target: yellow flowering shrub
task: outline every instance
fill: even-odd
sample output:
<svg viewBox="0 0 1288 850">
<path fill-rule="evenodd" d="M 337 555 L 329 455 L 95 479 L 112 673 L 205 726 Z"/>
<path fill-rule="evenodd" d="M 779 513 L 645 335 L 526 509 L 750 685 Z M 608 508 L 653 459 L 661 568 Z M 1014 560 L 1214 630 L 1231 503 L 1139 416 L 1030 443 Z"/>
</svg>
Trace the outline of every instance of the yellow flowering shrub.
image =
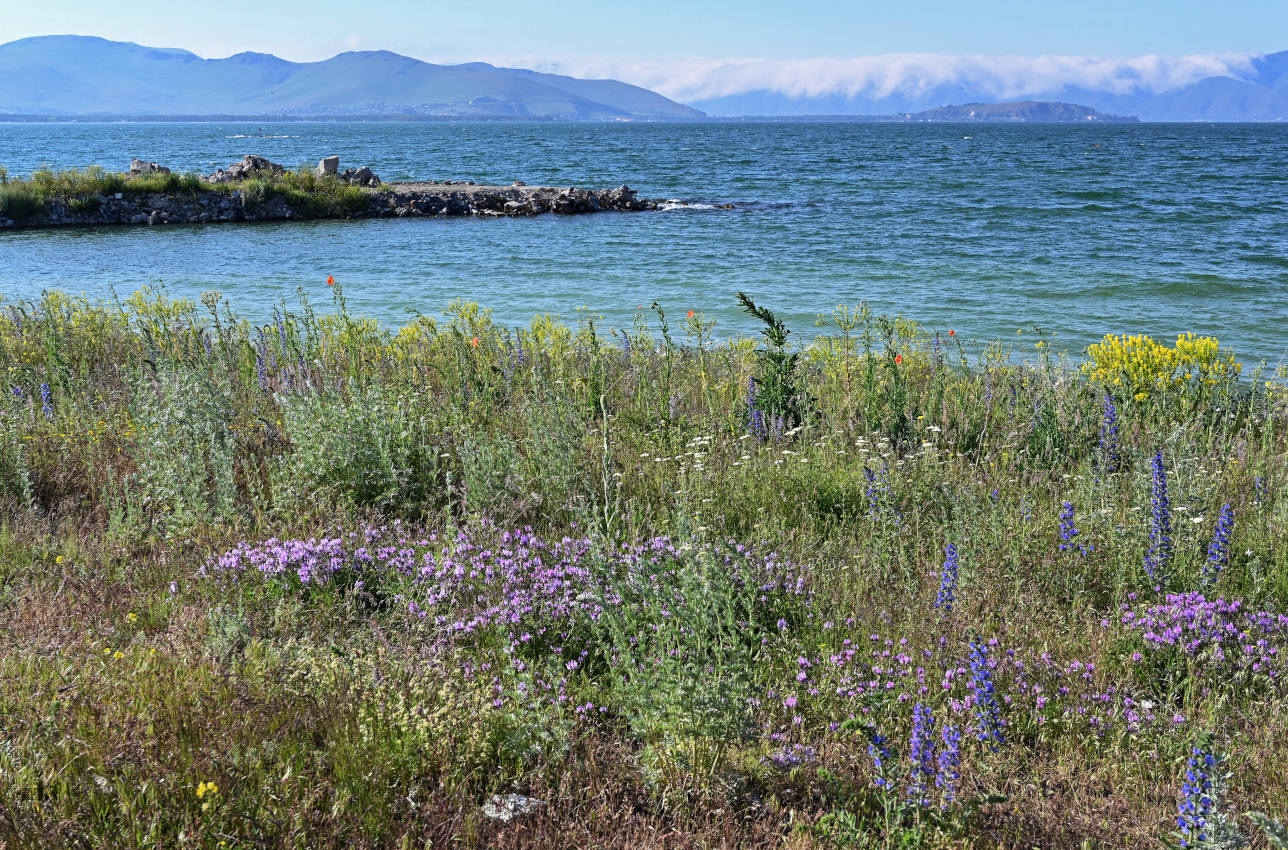
<svg viewBox="0 0 1288 850">
<path fill-rule="evenodd" d="M 1088 346 L 1088 361 L 1082 365 L 1083 372 L 1092 380 L 1112 388 L 1118 388 L 1141 401 L 1154 394 L 1191 387 L 1209 386 L 1235 378 L 1241 373 L 1242 364 L 1235 361 L 1235 353 L 1221 348 L 1217 338 L 1187 334 L 1178 335 L 1175 347 L 1169 347 L 1143 335 L 1107 335 L 1098 343 Z"/>
</svg>

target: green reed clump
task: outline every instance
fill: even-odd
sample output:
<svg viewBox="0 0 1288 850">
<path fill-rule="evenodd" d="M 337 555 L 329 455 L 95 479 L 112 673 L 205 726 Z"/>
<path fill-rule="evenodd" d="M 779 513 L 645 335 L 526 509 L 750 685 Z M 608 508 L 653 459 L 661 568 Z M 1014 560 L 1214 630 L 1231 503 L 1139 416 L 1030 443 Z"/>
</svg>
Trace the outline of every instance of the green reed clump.
<svg viewBox="0 0 1288 850">
<path fill-rule="evenodd" d="M 357 214 L 365 210 L 370 202 L 370 192 L 362 187 L 347 184 L 332 175 L 318 176 L 313 169 L 303 168 L 297 171 L 288 171 L 278 177 L 258 177 L 238 183 L 218 184 L 215 188 L 225 191 L 240 191 L 244 204 L 251 206 L 260 205 L 274 198 L 282 198 L 295 214 L 304 217 L 331 217 Z"/>
</svg>

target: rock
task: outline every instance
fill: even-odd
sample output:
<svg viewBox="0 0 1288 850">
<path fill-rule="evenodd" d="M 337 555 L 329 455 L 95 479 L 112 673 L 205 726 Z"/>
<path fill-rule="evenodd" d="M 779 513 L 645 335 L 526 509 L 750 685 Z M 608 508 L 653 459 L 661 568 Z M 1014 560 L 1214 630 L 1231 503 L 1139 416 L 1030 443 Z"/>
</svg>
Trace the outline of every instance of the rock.
<svg viewBox="0 0 1288 850">
<path fill-rule="evenodd" d="M 319 176 L 334 175 L 338 173 L 339 165 L 339 156 L 330 156 L 321 159 L 315 173 Z"/>
<path fill-rule="evenodd" d="M 254 155 L 247 155 L 241 161 L 232 164 L 226 169 L 219 169 L 211 175 L 201 178 L 205 182 L 217 184 L 237 182 L 257 177 L 281 177 L 285 172 L 285 168 L 262 157 Z"/>
<path fill-rule="evenodd" d="M 132 160 L 129 172 L 130 176 L 153 174 L 167 174 L 171 173 L 169 168 L 162 166 L 155 162 L 146 162 L 137 158 Z"/>
<path fill-rule="evenodd" d="M 522 187 L 527 185 L 525 181 L 517 180 L 512 183 L 513 186 L 518 187 Z"/>
<path fill-rule="evenodd" d="M 381 185 L 382 181 L 370 168 L 365 166 L 356 170 L 352 169 L 348 169 L 343 172 L 338 174 L 339 179 L 349 184 L 373 188 Z"/>
<path fill-rule="evenodd" d="M 503 795 L 499 794 L 491 796 L 485 803 L 482 808 L 483 813 L 486 817 L 506 823 L 521 815 L 536 811 L 545 806 L 544 801 L 518 794 L 511 793 Z"/>
</svg>

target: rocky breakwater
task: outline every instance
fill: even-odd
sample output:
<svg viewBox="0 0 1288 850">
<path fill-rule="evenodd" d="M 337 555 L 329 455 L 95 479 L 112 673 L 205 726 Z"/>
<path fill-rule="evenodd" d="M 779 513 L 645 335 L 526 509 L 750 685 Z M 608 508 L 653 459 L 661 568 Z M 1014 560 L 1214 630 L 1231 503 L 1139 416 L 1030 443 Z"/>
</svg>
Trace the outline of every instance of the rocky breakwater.
<svg viewBox="0 0 1288 850">
<path fill-rule="evenodd" d="M 292 172 L 262 157 L 249 155 L 225 168 L 200 177 L 174 175 L 160 164 L 134 159 L 130 171 L 108 186 L 90 185 L 83 192 L 48 197 L 42 208 L 22 220 L 0 217 L 0 227 L 40 227 L 304 220 L 308 219 L 449 216 L 529 216 L 543 213 L 576 214 L 604 211 L 638 211 L 658 209 L 658 202 L 641 199 L 627 186 L 606 190 L 528 186 L 518 181 L 508 186 L 485 186 L 468 181 L 384 182 L 368 167 L 340 171 L 338 157 L 324 158 L 313 172 Z"/>
<path fill-rule="evenodd" d="M 635 191 L 626 186 L 607 190 L 592 190 L 580 188 L 530 187 L 519 183 L 506 187 L 449 182 L 387 184 L 373 196 L 372 214 L 382 216 L 527 216 L 545 213 L 575 214 L 614 210 L 621 211 L 640 211 L 658 209 L 657 202 L 638 198 Z"/>
</svg>

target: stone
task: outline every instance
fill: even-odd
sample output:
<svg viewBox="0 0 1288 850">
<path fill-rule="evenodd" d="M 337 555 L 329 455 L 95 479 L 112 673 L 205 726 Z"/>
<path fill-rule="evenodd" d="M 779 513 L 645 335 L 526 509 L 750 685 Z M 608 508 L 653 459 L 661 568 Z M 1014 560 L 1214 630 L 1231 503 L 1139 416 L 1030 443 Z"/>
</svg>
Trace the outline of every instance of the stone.
<svg viewBox="0 0 1288 850">
<path fill-rule="evenodd" d="M 343 172 L 338 175 L 341 180 L 351 184 L 366 187 L 375 187 L 381 185 L 382 180 L 368 167 L 365 166 L 356 170 L 350 169 Z"/>
<path fill-rule="evenodd" d="M 493 795 L 484 804 L 482 808 L 483 814 L 490 819 L 508 823 L 518 816 L 536 811 L 545 806 L 545 802 L 541 800 L 514 793 Z"/>
<path fill-rule="evenodd" d="M 338 173 L 339 167 L 339 156 L 330 156 L 324 158 L 320 161 L 316 171 L 318 176 L 334 175 Z"/>
<path fill-rule="evenodd" d="M 148 162 L 135 158 L 131 163 L 129 175 L 134 176 L 152 174 L 167 174 L 171 173 L 169 168 L 162 166 L 155 162 Z"/>
<path fill-rule="evenodd" d="M 200 178 L 205 182 L 218 184 L 236 182 L 258 177 L 280 177 L 286 172 L 282 166 L 256 155 L 246 155 L 241 161 L 232 164 L 226 169 L 219 169 L 210 175 Z"/>
</svg>

